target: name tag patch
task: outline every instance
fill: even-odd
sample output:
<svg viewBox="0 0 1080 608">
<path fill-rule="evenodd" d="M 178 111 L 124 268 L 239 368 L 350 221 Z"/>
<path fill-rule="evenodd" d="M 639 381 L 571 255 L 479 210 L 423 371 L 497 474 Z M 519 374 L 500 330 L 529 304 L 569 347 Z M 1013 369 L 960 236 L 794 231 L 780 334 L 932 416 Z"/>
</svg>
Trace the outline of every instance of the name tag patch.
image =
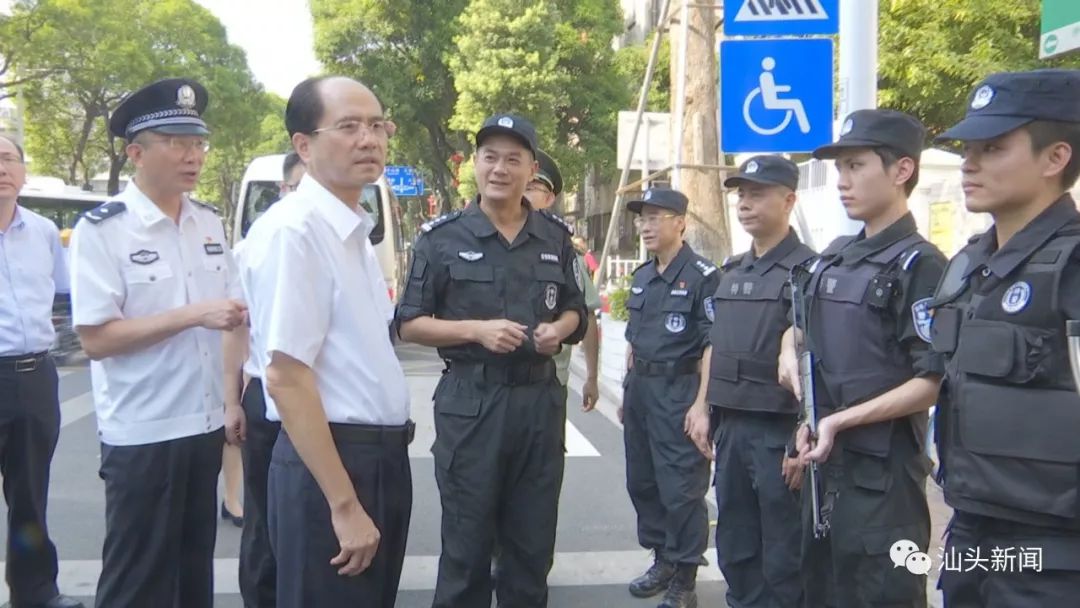
<svg viewBox="0 0 1080 608">
<path fill-rule="evenodd" d="M 225 252 L 222 244 L 218 243 L 204 243 L 204 249 L 207 255 L 221 255 Z"/>
<path fill-rule="evenodd" d="M 553 263 L 558 264 L 560 261 L 558 255 L 550 253 L 540 253 L 540 260 L 543 262 Z"/>
<path fill-rule="evenodd" d="M 676 289 L 670 291 L 670 296 L 679 296 L 684 297 L 688 296 L 688 290 L 684 289 Z"/>
</svg>

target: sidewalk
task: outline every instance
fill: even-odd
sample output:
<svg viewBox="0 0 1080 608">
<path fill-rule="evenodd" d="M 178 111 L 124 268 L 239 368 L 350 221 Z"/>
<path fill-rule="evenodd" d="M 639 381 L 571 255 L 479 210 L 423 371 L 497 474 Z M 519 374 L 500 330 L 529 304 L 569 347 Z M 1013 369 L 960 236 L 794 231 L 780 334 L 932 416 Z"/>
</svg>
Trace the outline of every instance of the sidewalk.
<svg viewBox="0 0 1080 608">
<path fill-rule="evenodd" d="M 945 504 L 941 488 L 931 478 L 927 483 L 927 495 L 932 524 L 929 549 L 927 553 L 931 558 L 936 567 L 929 573 L 927 583 L 929 607 L 934 608 L 942 608 L 942 598 L 936 587 L 942 563 L 942 545 L 945 528 L 952 514 L 952 509 Z M 623 391 L 621 384 L 612 379 L 601 375 L 599 382 L 600 399 L 596 409 L 621 430 L 623 425 L 618 421 L 617 410 L 622 403 Z M 571 374 L 570 382 L 573 388 L 580 391 L 581 385 L 586 375 L 586 366 L 581 349 L 575 348 L 572 355 L 570 368 Z"/>
</svg>

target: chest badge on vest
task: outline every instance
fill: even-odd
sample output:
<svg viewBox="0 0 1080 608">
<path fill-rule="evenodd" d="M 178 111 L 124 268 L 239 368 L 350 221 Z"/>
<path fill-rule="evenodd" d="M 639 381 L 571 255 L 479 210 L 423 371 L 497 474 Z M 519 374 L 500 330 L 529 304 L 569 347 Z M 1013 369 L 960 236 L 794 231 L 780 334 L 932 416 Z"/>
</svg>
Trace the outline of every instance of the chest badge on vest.
<svg viewBox="0 0 1080 608">
<path fill-rule="evenodd" d="M 458 254 L 460 258 L 466 261 L 470 262 L 474 262 L 479 260 L 483 258 L 484 254 L 482 252 L 470 251 L 459 251 Z"/>
<path fill-rule="evenodd" d="M 666 329 L 671 333 L 680 333 L 686 329 L 686 321 L 684 316 L 680 313 L 671 313 L 667 315 L 665 325 Z"/>
<path fill-rule="evenodd" d="M 1031 295 L 1031 288 L 1030 284 L 1024 281 L 1018 281 L 1010 286 L 1003 296 L 1001 302 L 1002 310 L 1009 314 L 1015 314 L 1021 311 L 1027 306 L 1030 301 Z"/>
<path fill-rule="evenodd" d="M 931 343 L 931 329 L 932 317 L 929 305 L 933 299 L 932 296 L 915 301 L 911 307 L 913 321 L 915 330 L 919 338 L 928 343 Z"/>
<path fill-rule="evenodd" d="M 572 269 L 575 277 L 575 281 L 579 290 L 584 292 L 585 286 L 584 287 L 585 276 L 580 265 L 578 257 L 574 257 L 572 265 L 573 267 Z"/>
<path fill-rule="evenodd" d="M 133 263 L 141 265 L 148 265 L 160 259 L 158 252 L 143 249 L 133 253 L 128 257 Z"/>
<path fill-rule="evenodd" d="M 826 293 L 830 295 L 834 294 L 836 288 L 838 283 L 836 278 L 826 278 Z"/>
<path fill-rule="evenodd" d="M 636 295 L 643 293 L 643 288 L 641 287 L 636 287 L 636 286 L 631 288 L 631 292 Z"/>
<path fill-rule="evenodd" d="M 714 322 L 715 311 L 715 307 L 714 300 L 712 296 L 705 298 L 703 302 L 704 310 L 707 318 L 710 322 Z"/>
<path fill-rule="evenodd" d="M 545 294 L 545 305 L 549 311 L 554 311 L 557 303 L 558 290 L 555 284 L 550 283 L 546 285 Z"/>
</svg>

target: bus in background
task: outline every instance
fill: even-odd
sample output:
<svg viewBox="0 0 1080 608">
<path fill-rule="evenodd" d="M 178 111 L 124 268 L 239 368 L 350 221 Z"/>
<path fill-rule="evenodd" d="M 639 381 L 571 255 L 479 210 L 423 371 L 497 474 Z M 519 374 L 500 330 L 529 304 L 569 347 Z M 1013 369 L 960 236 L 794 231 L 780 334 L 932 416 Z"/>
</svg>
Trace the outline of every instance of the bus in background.
<svg viewBox="0 0 1080 608">
<path fill-rule="evenodd" d="M 404 279 L 402 259 L 404 246 L 400 225 L 397 200 L 384 176 L 375 183 L 364 187 L 361 203 L 376 222 L 369 238 L 375 250 L 392 301 L 396 301 L 396 296 L 400 290 L 400 282 Z M 282 167 L 285 154 L 256 157 L 248 166 L 242 179 L 232 230 L 232 242 L 237 243 L 242 240 L 253 222 L 279 198 L 279 185 L 282 180 Z"/>
</svg>

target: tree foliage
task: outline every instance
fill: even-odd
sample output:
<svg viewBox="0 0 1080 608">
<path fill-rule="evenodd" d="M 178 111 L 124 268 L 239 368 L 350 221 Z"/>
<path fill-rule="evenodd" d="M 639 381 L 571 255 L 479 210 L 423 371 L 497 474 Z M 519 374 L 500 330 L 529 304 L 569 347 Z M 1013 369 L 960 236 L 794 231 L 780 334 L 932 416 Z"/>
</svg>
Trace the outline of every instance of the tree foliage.
<svg viewBox="0 0 1080 608">
<path fill-rule="evenodd" d="M 12 88 L 22 97 L 26 112 L 27 150 L 33 160 L 35 173 L 60 175 L 73 184 L 85 184 L 94 174 L 108 169 L 113 192 L 126 161 L 123 141 L 108 134 L 107 125 L 111 113 L 126 94 L 160 78 L 183 76 L 199 80 L 209 91 L 210 101 L 205 118 L 211 128 L 213 149 L 198 190 L 211 202 L 225 208 L 251 154 L 266 142 L 263 124 L 268 114 L 281 110 L 254 80 L 242 50 L 228 43 L 223 25 L 208 11 L 191 0 L 19 0 L 14 4 L 12 14 L 0 23 L 0 31 L 16 33 L 20 38 L 4 43 L 17 50 L 12 59 L 13 74 L 38 74 L 43 76 Z"/>
<path fill-rule="evenodd" d="M 912 113 L 921 119 L 932 134 L 937 134 L 963 117 L 968 96 L 976 83 L 990 73 L 1059 66 L 1080 67 L 1080 59 L 1073 55 L 1047 61 L 1038 59 L 1040 20 L 1040 1 L 1033 0 L 880 0 L 879 53 L 879 105 Z"/>
</svg>

